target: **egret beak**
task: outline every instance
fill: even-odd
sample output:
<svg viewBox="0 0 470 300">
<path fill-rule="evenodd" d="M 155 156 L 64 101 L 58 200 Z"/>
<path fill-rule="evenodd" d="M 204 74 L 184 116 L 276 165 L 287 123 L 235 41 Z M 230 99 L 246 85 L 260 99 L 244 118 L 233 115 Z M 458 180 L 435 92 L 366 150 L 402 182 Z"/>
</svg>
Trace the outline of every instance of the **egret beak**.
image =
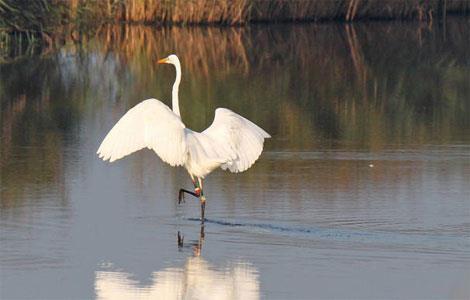
<svg viewBox="0 0 470 300">
<path fill-rule="evenodd" d="M 165 58 L 158 60 L 157 63 L 160 64 L 168 63 L 168 58 Z"/>
</svg>

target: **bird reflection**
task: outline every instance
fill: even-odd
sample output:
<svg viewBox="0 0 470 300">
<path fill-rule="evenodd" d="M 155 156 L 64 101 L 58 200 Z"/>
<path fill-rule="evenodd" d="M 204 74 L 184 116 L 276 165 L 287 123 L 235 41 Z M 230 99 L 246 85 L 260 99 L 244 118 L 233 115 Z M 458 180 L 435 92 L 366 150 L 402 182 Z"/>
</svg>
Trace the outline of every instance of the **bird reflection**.
<svg viewBox="0 0 470 300">
<path fill-rule="evenodd" d="M 170 267 L 153 273 L 151 277 L 151 284 L 144 285 L 133 279 L 133 275 L 122 271 L 96 271 L 95 288 L 97 299 L 242 299 L 247 300 L 260 298 L 258 272 L 251 264 L 240 261 L 229 264 L 221 268 L 213 265 L 202 258 L 201 253 L 205 235 L 203 226 L 201 226 L 199 240 L 190 242 L 188 246 L 184 244 L 184 236 L 178 231 L 177 238 L 177 245 L 180 252 L 187 248 L 192 249 L 192 255 L 188 257 L 183 267 Z"/>
<path fill-rule="evenodd" d="M 205 225 L 201 224 L 199 238 L 197 241 L 191 243 L 190 247 L 191 246 L 193 253 L 194 256 L 197 257 L 201 255 L 202 248 L 205 236 L 204 230 L 204 226 Z M 184 236 L 180 233 L 182 232 L 178 231 L 177 236 L 177 245 L 179 250 L 183 250 L 185 248 L 184 241 Z"/>
</svg>

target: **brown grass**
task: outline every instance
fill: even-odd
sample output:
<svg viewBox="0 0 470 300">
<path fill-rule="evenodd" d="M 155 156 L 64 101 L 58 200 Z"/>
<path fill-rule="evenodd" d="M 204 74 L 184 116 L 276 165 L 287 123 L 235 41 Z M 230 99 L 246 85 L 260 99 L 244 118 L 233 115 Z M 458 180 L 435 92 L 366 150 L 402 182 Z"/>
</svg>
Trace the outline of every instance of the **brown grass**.
<svg viewBox="0 0 470 300">
<path fill-rule="evenodd" d="M 57 39 L 63 38 L 63 25 L 70 25 L 84 32 L 95 30 L 98 24 L 121 23 L 162 25 L 211 24 L 234 26 L 258 22 L 290 22 L 328 20 L 336 20 L 350 22 L 360 19 L 414 19 L 431 23 L 435 19 L 445 18 L 448 13 L 468 14 L 470 10 L 470 0 L 213 0 L 209 1 L 201 0 L 74 0 L 67 1 L 57 0 L 40 0 L 29 2 L 9 0 L 0 0 L 0 53 L 3 57 L 5 50 L 20 43 L 27 44 L 39 44 L 49 46 Z M 22 51 L 30 51 L 34 49 L 23 49 Z"/>
<path fill-rule="evenodd" d="M 417 0 L 292 0 L 215 0 L 211 1 L 195 0 L 166 0 L 162 1 L 148 0 L 110 0 L 106 1 L 86 0 L 73 0 L 69 2 L 70 14 L 75 17 L 84 17 L 88 15 L 90 19 L 135 23 L 182 24 L 214 24 L 239 25 L 251 22 L 274 22 L 324 20 L 331 19 L 349 21 L 360 19 L 417 19 L 423 21 L 442 17 L 448 13 L 468 13 L 470 9 L 470 0 L 431 0 L 427 1 Z"/>
</svg>

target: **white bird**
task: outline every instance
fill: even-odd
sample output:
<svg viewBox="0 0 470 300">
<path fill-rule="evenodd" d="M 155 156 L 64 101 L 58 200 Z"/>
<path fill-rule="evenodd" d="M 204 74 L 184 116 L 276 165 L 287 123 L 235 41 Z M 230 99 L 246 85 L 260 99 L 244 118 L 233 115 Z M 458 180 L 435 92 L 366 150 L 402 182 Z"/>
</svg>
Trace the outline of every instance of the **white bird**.
<svg viewBox="0 0 470 300">
<path fill-rule="evenodd" d="M 194 185 L 194 192 L 183 189 L 179 191 L 179 203 L 184 197 L 184 192 L 200 198 L 201 210 L 201 221 L 204 222 L 204 215 L 206 199 L 203 192 L 203 179 L 215 169 L 220 168 L 236 173 L 244 171 L 251 167 L 260 155 L 263 149 L 264 139 L 271 138 L 269 134 L 252 122 L 228 109 L 224 108 L 217 108 L 213 122 L 204 132 L 196 132 L 187 128 L 181 120 L 179 107 L 178 94 L 179 85 L 181 80 L 181 66 L 177 55 L 171 55 L 166 58 L 159 60 L 158 63 L 173 64 L 176 69 L 176 77 L 172 90 L 172 111 L 167 105 L 156 99 L 146 99 L 132 108 L 117 122 L 104 139 L 97 152 L 100 158 L 112 162 L 141 149 L 146 148 L 153 150 L 163 161 L 173 166 L 184 166 L 188 172 Z"/>
</svg>

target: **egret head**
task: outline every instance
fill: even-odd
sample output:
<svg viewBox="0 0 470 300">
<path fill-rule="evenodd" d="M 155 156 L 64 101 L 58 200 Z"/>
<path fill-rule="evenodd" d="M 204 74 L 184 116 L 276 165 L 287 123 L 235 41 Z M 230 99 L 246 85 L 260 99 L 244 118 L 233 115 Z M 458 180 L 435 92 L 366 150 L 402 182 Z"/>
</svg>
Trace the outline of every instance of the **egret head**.
<svg viewBox="0 0 470 300">
<path fill-rule="evenodd" d="M 169 64 L 178 65 L 180 63 L 178 57 L 176 55 L 172 54 L 167 57 L 159 60 L 158 61 L 159 64 L 164 64 L 162 63 Z"/>
</svg>

